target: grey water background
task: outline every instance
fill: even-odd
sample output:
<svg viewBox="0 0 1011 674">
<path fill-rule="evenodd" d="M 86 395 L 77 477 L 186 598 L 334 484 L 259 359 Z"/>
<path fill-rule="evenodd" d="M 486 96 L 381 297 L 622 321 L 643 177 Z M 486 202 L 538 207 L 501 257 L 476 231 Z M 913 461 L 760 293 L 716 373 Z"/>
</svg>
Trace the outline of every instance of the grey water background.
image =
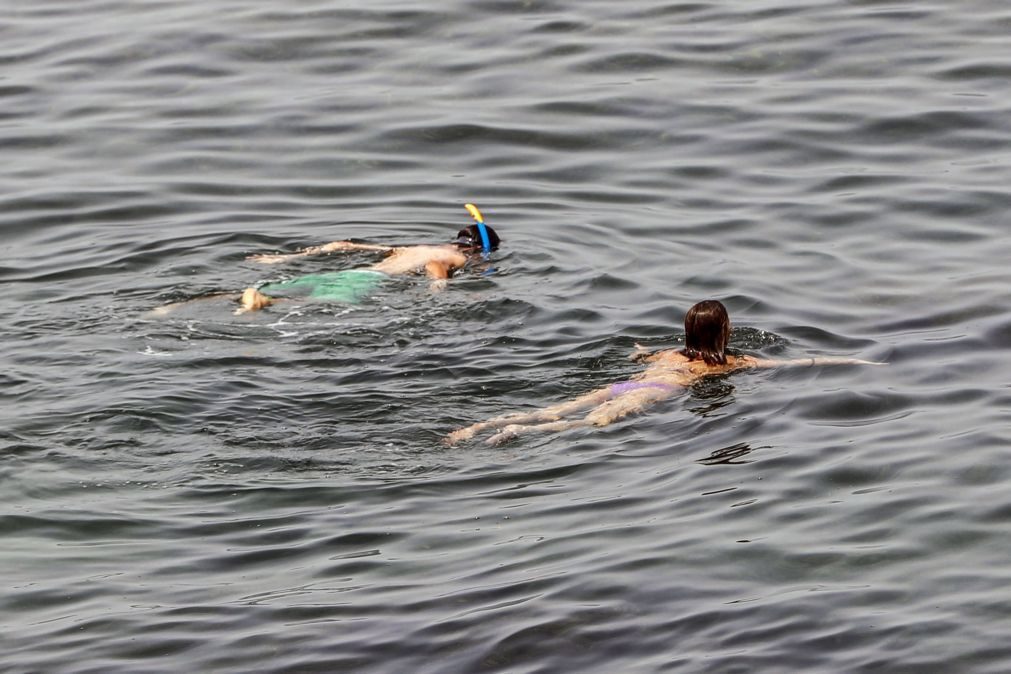
<svg viewBox="0 0 1011 674">
<path fill-rule="evenodd" d="M 1003 672 L 1011 670 L 1011 469 L 1008 462 L 1011 330 L 1008 226 L 1011 6 L 1002 0 L 937 1 L 379 1 L 8 0 L 0 5 L 0 384 L 0 670 L 12 672 Z M 656 348 L 678 346 L 684 310 L 707 296 L 725 301 L 735 322 L 734 348 L 767 357 L 843 356 L 888 361 L 888 366 L 761 371 L 704 383 L 642 415 L 600 430 L 525 436 L 501 446 L 439 444 L 445 432 L 499 413 L 548 405 L 637 372 L 625 358 L 637 340 Z M 146 313 L 163 303 L 371 261 L 370 255 L 312 258 L 272 268 L 244 257 L 350 237 L 390 243 L 445 240 L 468 222 L 465 201 L 475 201 L 505 240 L 491 276 L 468 271 L 434 295 L 421 278 L 394 281 L 363 306 L 295 305 L 237 317 L 226 300 L 201 302 L 159 320 Z"/>
</svg>

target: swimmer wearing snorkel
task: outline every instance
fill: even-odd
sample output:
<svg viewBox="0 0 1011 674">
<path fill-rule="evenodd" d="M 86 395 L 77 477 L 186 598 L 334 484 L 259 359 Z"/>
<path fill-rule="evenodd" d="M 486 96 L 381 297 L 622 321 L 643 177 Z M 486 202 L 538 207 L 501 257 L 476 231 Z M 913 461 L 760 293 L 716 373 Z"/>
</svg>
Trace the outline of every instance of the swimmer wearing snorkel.
<svg viewBox="0 0 1011 674">
<path fill-rule="evenodd" d="M 696 303 L 687 313 L 685 319 L 685 349 L 679 350 L 671 349 L 650 353 L 638 345 L 630 357 L 633 361 L 650 363 L 646 370 L 628 380 L 601 388 L 569 401 L 533 412 L 502 415 L 452 432 L 443 440 L 448 446 L 473 438 L 477 433 L 491 429 L 501 429 L 487 440 L 487 444 L 498 444 L 524 433 L 535 432 L 557 432 L 579 427 L 606 426 L 627 416 L 640 412 L 707 376 L 725 374 L 746 369 L 843 364 L 880 364 L 862 360 L 841 358 L 808 358 L 793 360 L 773 360 L 727 354 L 726 349 L 730 334 L 730 320 L 723 304 L 714 299 Z M 588 413 L 580 419 L 562 420 L 564 416 L 588 409 Z"/>
<path fill-rule="evenodd" d="M 485 224 L 483 216 L 474 204 L 464 204 L 476 223 L 459 230 L 455 239 L 448 244 L 394 246 L 346 241 L 336 241 L 321 245 L 309 247 L 293 253 L 251 255 L 245 259 L 265 264 L 274 264 L 301 257 L 339 252 L 372 251 L 385 253 L 383 259 L 369 266 L 347 270 L 306 275 L 285 281 L 269 283 L 259 287 L 249 287 L 240 295 L 228 294 L 241 304 L 235 314 L 260 310 L 284 299 L 305 298 L 354 304 L 362 300 L 389 276 L 423 273 L 430 279 L 434 290 L 442 289 L 450 277 L 478 254 L 486 258 L 500 245 L 500 238 L 492 228 Z M 185 302 L 179 302 L 155 309 L 155 314 L 163 315 Z M 209 299 L 218 295 L 198 299 Z"/>
</svg>

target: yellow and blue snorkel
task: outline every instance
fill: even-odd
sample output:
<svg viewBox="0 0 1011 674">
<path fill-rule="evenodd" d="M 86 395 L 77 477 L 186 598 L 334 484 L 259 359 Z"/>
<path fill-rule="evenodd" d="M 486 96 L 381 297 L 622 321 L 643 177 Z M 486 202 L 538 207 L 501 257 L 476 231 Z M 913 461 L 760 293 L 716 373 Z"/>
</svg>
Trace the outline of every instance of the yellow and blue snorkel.
<svg viewBox="0 0 1011 674">
<path fill-rule="evenodd" d="M 471 203 L 467 203 L 463 205 L 476 222 L 477 227 L 481 240 L 483 255 L 486 259 L 492 251 L 492 247 L 483 216 L 477 206 Z"/>
</svg>

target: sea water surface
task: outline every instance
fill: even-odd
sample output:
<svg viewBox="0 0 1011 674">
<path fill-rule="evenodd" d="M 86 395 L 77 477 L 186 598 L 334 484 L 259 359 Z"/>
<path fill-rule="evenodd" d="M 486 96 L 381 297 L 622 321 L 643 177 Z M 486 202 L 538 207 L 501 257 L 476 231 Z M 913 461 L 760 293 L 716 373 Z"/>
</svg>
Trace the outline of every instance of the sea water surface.
<svg viewBox="0 0 1011 674">
<path fill-rule="evenodd" d="M 1011 7 L 1004 0 L 926 1 L 417 0 L 264 2 L 256 0 L 37 0 L 0 6 L 0 670 L 8 672 L 1002 672 L 1011 671 L 1011 290 L 1008 186 L 1011 182 Z M 732 313 L 734 349 L 768 358 L 845 357 L 887 362 L 887 366 L 764 370 L 705 382 L 641 415 L 602 429 L 522 436 L 502 445 L 440 443 L 448 431 L 503 412 L 535 410 L 635 374 L 632 346 L 678 347 L 684 310 L 702 298 L 722 299 Z M 470 221 L 462 203 L 476 202 L 504 240 L 488 274 L 471 267 L 436 293 L 423 278 L 394 279 L 361 306 L 296 302 L 237 317 L 227 298 L 200 301 L 161 318 L 148 312 L 167 303 L 375 261 L 370 253 L 313 257 L 269 267 L 245 257 L 348 238 L 388 243 L 445 242 Z"/>
</svg>

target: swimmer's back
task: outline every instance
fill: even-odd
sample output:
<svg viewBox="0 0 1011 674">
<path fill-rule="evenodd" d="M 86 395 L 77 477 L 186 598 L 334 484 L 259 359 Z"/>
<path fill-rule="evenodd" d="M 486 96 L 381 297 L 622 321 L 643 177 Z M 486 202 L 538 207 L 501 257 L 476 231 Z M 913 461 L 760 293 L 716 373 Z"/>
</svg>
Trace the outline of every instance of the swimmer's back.
<svg viewBox="0 0 1011 674">
<path fill-rule="evenodd" d="M 420 245 L 395 249 L 390 255 L 378 263 L 371 265 L 369 269 L 393 275 L 410 273 L 423 270 L 428 263 L 432 262 L 441 263 L 452 269 L 463 267 L 467 261 L 467 257 L 456 248 L 452 246 L 439 245 L 435 246 Z"/>
</svg>

